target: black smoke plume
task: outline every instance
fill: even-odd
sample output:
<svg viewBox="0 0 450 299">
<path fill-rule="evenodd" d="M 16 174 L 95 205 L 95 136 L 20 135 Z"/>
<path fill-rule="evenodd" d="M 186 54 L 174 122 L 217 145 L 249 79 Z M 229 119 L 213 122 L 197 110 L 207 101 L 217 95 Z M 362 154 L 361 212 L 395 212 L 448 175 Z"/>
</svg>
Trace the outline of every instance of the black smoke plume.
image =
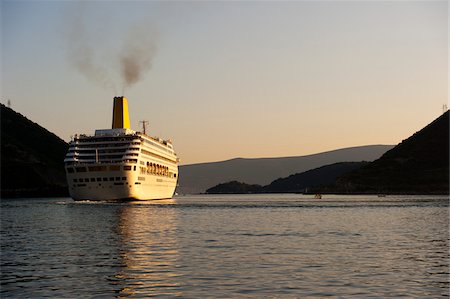
<svg viewBox="0 0 450 299">
<path fill-rule="evenodd" d="M 133 26 L 124 37 L 113 36 L 115 41 L 121 44 L 121 50 L 117 53 L 111 53 L 112 49 L 105 49 L 99 45 L 95 45 L 89 38 L 88 32 L 96 30 L 93 28 L 88 28 L 86 20 L 86 3 L 81 1 L 74 10 L 71 10 L 69 17 L 69 25 L 67 34 L 68 42 L 68 58 L 70 63 L 83 75 L 90 81 L 94 82 L 105 88 L 114 89 L 115 94 L 117 83 L 113 78 L 121 77 L 122 89 L 128 88 L 142 79 L 144 74 L 150 70 L 157 46 L 156 45 L 157 38 L 154 27 L 143 22 L 139 25 Z M 111 61 L 106 62 L 107 68 L 104 61 L 100 60 L 101 57 L 113 57 Z M 105 55 L 104 51 L 110 51 L 109 55 Z"/>
<path fill-rule="evenodd" d="M 125 40 L 120 57 L 121 74 L 124 85 L 124 87 L 128 87 L 138 82 L 147 71 L 151 69 L 153 59 L 155 55 L 157 47 L 156 43 L 157 39 L 156 34 L 151 27 L 140 25 L 142 26 L 137 26 L 132 29 Z"/>
</svg>

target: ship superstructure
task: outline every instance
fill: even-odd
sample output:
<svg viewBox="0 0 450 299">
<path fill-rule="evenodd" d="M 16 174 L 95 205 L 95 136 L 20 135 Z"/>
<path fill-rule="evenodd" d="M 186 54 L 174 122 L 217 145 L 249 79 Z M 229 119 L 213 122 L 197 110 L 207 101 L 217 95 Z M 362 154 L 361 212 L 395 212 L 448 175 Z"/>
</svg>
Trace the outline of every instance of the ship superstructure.
<svg viewBox="0 0 450 299">
<path fill-rule="evenodd" d="M 171 141 L 148 136 L 142 132 L 138 132 L 130 129 L 127 101 L 125 97 L 114 97 L 114 103 L 112 129 L 96 130 L 93 136 L 83 135 L 75 135 L 69 144 L 69 149 L 64 161 L 70 195 L 74 200 L 116 200 L 120 199 L 139 200 L 172 198 L 176 187 L 178 176 L 178 159 L 174 151 Z"/>
</svg>

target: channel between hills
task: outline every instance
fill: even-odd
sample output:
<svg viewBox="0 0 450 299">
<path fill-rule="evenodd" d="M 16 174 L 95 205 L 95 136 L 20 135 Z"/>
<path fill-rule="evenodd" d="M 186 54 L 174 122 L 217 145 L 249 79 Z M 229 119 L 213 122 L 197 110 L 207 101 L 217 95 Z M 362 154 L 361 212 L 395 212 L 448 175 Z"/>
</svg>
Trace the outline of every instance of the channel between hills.
<svg viewBox="0 0 450 299">
<path fill-rule="evenodd" d="M 179 166 L 179 181 L 177 191 L 180 194 L 192 194 L 205 193 L 207 189 L 219 184 L 234 181 L 236 181 L 248 184 L 266 185 L 279 178 L 287 177 L 290 175 L 303 172 L 323 166 L 341 162 L 351 162 L 372 161 L 378 158 L 393 147 L 393 145 L 369 145 L 341 149 L 310 155 L 291 157 L 269 158 L 257 158 L 253 159 L 245 158 L 238 158 L 225 161 L 187 165 Z"/>
<path fill-rule="evenodd" d="M 386 152 L 379 158 L 372 162 L 347 162 L 335 163 L 285 177 L 277 179 L 264 186 L 257 184 L 248 183 L 244 180 L 240 181 L 234 180 L 218 184 L 206 190 L 206 193 L 214 194 L 239 193 L 323 193 L 346 194 L 424 194 L 449 195 L 449 110 L 425 127 Z"/>
</svg>

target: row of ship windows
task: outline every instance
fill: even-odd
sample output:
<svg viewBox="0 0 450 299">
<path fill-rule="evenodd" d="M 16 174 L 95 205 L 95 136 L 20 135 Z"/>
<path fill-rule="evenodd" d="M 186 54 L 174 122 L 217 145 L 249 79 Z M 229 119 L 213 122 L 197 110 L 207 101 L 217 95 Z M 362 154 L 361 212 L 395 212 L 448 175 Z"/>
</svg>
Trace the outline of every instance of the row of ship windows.
<svg viewBox="0 0 450 299">
<path fill-rule="evenodd" d="M 73 179 L 74 184 L 75 183 L 92 182 L 96 182 L 119 181 L 126 181 L 126 177 L 99 177 L 95 178 L 85 178 Z M 138 181 L 145 181 L 145 177 L 138 177 Z M 135 182 L 135 184 L 142 184 L 139 182 Z"/>
<path fill-rule="evenodd" d="M 158 164 L 152 163 L 147 162 L 147 167 L 139 167 L 140 169 L 140 174 L 154 174 L 168 177 L 175 178 L 176 178 L 177 174 L 169 171 L 169 169 L 167 166 L 163 166 Z"/>
<path fill-rule="evenodd" d="M 82 183 L 80 184 L 75 185 L 74 183 L 73 187 L 77 186 L 78 187 L 84 187 L 88 186 L 84 183 Z M 124 185 L 124 182 L 114 182 L 114 185 Z M 136 185 L 140 185 L 142 183 L 138 182 L 135 182 Z M 99 183 L 99 186 L 101 186 L 101 183 Z M 108 187 L 111 188 L 111 186 Z M 89 188 L 91 188 L 90 186 Z M 126 182 L 125 183 L 126 185 Z M 131 185 L 130 186 L 131 188 Z"/>
<path fill-rule="evenodd" d="M 118 171 L 122 170 L 127 171 L 136 171 L 136 166 L 126 165 L 122 166 L 118 165 L 112 165 L 108 166 L 100 166 L 78 167 L 68 167 L 67 169 L 68 173 L 92 172 L 105 171 Z M 176 178 L 177 174 L 169 171 L 169 169 L 167 166 L 163 166 L 153 163 L 147 163 L 147 167 L 140 167 L 140 174 L 154 174 L 159 175 Z M 97 178 L 97 181 L 101 181 L 101 178 Z M 107 181 L 107 178 L 103 178 L 103 181 Z M 81 183 L 84 179 L 79 179 Z M 108 180 L 113 180 L 113 177 Z M 94 178 L 91 178 L 92 182 Z M 76 179 L 73 180 L 76 182 Z"/>
<path fill-rule="evenodd" d="M 112 165 L 108 166 L 99 166 L 79 167 L 68 167 L 67 170 L 68 173 L 72 173 L 77 172 L 77 173 L 84 172 L 89 172 L 108 171 L 118 171 L 122 170 L 127 171 L 132 171 L 130 170 L 136 171 L 136 166 L 126 165 L 122 167 L 119 165 Z"/>
<path fill-rule="evenodd" d="M 125 181 L 126 179 L 126 177 L 98 177 L 96 178 L 85 178 L 73 179 L 74 184 L 75 183 L 80 182 L 90 182 L 113 181 Z"/>
</svg>

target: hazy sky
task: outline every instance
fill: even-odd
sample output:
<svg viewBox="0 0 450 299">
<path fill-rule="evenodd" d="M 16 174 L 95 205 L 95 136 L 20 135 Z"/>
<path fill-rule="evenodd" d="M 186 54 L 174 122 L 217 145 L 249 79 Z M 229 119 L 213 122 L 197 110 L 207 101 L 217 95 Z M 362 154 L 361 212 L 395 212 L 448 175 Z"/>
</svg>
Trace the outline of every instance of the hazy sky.
<svg viewBox="0 0 450 299">
<path fill-rule="evenodd" d="M 236 157 L 271 157 L 304 155 L 346 147 L 373 144 L 397 144 L 439 116 L 448 99 L 448 1 L 232 1 L 228 2 L 198 1 L 123 1 L 68 2 L 64 1 L 15 1 L 1 1 L 1 103 L 11 100 L 12 108 L 68 141 L 73 133 L 93 133 L 95 129 L 111 127 L 112 97 L 122 94 L 124 85 L 129 104 L 132 128 L 138 129 L 138 120 L 149 120 L 151 135 L 172 139 L 182 164 L 223 160 Z M 142 72 L 122 74 L 124 62 Z"/>
</svg>

